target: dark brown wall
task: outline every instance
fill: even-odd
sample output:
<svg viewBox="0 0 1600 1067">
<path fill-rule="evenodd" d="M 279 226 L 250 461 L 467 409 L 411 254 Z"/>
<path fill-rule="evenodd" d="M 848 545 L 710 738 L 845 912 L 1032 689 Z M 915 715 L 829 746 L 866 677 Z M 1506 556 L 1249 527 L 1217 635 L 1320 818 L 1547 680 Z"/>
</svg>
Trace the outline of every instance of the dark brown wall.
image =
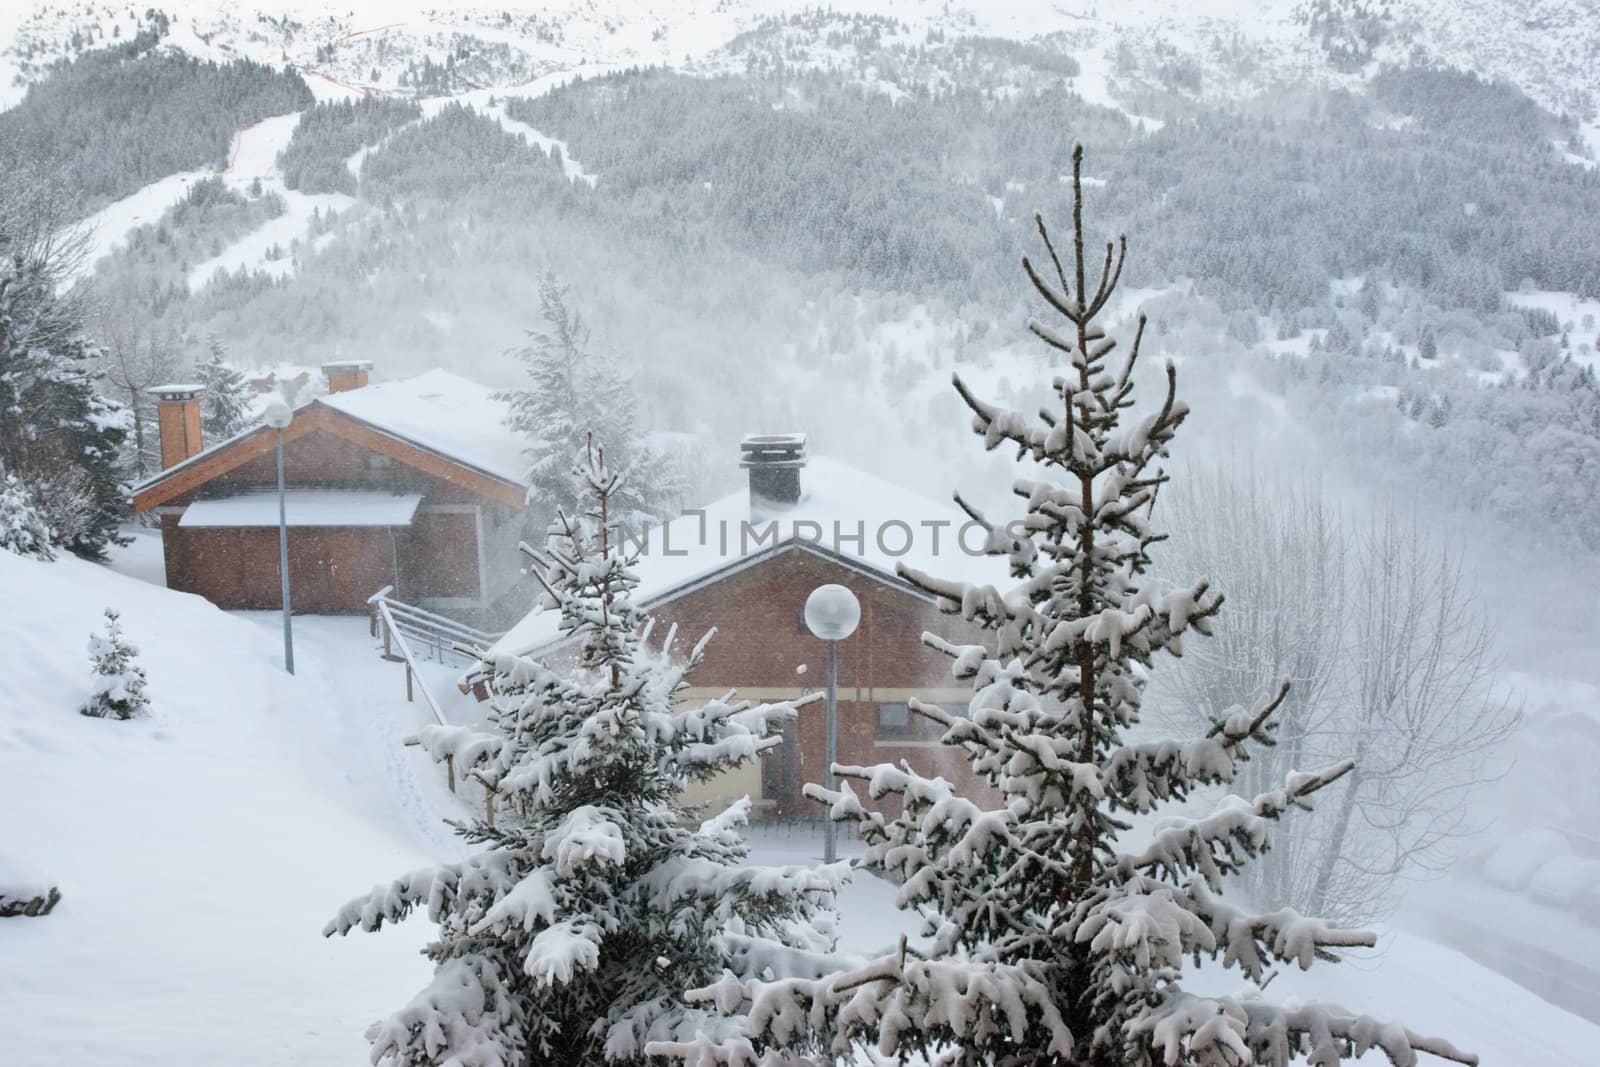
<svg viewBox="0 0 1600 1067">
<path fill-rule="evenodd" d="M 428 598 L 477 597 L 479 580 L 476 517 L 466 513 L 422 513 L 417 514 L 411 529 L 404 532 L 400 539 L 401 582 L 397 583 L 397 594 L 400 599 L 415 602 Z"/>
<path fill-rule="evenodd" d="M 279 530 L 275 528 L 179 528 L 176 515 L 164 515 L 162 523 L 168 587 L 198 594 L 229 610 L 275 609 L 281 605 Z M 380 588 L 393 583 L 395 553 L 389 530 L 381 528 L 291 528 L 288 532 L 292 608 L 298 613 L 365 613 L 367 599 Z"/>
</svg>

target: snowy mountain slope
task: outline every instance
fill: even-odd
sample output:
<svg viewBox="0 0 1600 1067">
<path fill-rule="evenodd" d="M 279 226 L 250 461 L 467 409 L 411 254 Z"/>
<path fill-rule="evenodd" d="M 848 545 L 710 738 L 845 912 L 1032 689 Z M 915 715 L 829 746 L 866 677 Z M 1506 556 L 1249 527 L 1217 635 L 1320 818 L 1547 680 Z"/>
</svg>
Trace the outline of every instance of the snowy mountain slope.
<svg viewBox="0 0 1600 1067">
<path fill-rule="evenodd" d="M 221 175 L 229 187 L 241 192 L 257 190 L 282 196 L 286 208 L 285 212 L 192 269 L 187 280 L 191 290 L 199 288 L 219 271 L 260 270 L 279 278 L 293 269 L 293 262 L 284 251 L 307 233 L 317 212 L 333 216 L 352 205 L 354 198 L 338 193 L 308 194 L 285 187 L 277 156 L 288 143 L 300 121 L 299 113 L 269 118 L 236 134 L 228 165 Z"/>
<path fill-rule="evenodd" d="M 940 0 L 841 0 L 822 14 L 795 0 L 692 0 L 684 3 L 578 0 L 444 8 L 412 0 L 400 4 L 365 0 L 336 12 L 298 0 L 237 5 L 215 0 L 188 0 L 171 8 L 167 45 L 206 59 L 250 58 L 276 66 L 292 63 L 325 93 L 416 88 L 423 77 L 449 80 L 453 92 L 524 84 L 545 74 L 590 64 L 722 67 L 736 37 L 802 12 L 820 25 L 866 16 L 893 21 L 884 42 L 925 43 L 933 35 L 990 35 L 1019 40 L 1055 35 L 1055 47 L 1084 56 L 1091 73 L 1120 53 L 1196 63 L 1208 73 L 1198 91 L 1209 96 L 1251 96 L 1291 81 L 1359 82 L 1366 59 L 1407 60 L 1415 53 L 1516 84 L 1546 108 L 1594 119 L 1592 64 L 1600 41 L 1600 1 L 1544 0 L 1531 6 L 1506 0 L 1392 0 L 1373 13 L 1349 0 L 1202 0 L 1141 0 L 1119 4 L 1080 0 L 1044 5 L 1021 0 L 951 3 Z M 39 77 L 51 60 L 130 36 L 141 23 L 112 3 L 66 6 L 54 0 L 30 0 L 1 18 L 0 107 L 18 100 L 22 82 Z M 1357 41 L 1355 54 L 1335 55 L 1349 41 Z"/>
<path fill-rule="evenodd" d="M 79 269 L 83 276 L 90 274 L 101 260 L 112 253 L 126 241 L 128 234 L 138 227 L 155 222 L 169 208 L 183 199 L 193 182 L 209 176 L 207 171 L 192 171 L 171 175 L 156 181 L 90 215 L 81 225 L 88 235 L 88 247 Z"/>
<path fill-rule="evenodd" d="M 0 553 L 0 585 L 8 601 L 0 668 L 7 682 L 0 709 L 0 848 L 16 863 L 60 885 L 63 900 L 48 918 L 0 924 L 0 999 L 12 1024 L 0 1029 L 0 1063 L 351 1063 L 363 1058 L 363 1027 L 418 986 L 428 967 L 416 954 L 422 931 L 329 943 L 319 933 L 332 909 L 380 875 L 454 854 L 448 832 L 435 820 L 448 803 L 425 766 L 413 778 L 398 740 L 421 705 L 406 705 L 391 670 L 382 690 L 367 690 L 359 665 L 337 663 L 303 635 L 297 677 L 283 675 L 277 634 L 205 603 L 69 557 L 47 565 Z M 106 605 L 116 605 L 150 679 L 154 716 L 125 723 L 86 719 L 75 710 L 88 691 L 86 641 Z M 426 803 L 406 802 L 421 783 Z"/>
</svg>

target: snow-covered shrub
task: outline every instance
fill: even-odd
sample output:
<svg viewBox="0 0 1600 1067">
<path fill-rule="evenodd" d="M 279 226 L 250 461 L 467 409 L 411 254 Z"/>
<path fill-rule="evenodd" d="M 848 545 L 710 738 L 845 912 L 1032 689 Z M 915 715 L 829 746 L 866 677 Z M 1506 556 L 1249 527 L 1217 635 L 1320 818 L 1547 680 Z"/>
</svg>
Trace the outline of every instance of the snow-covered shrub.
<svg viewBox="0 0 1600 1067">
<path fill-rule="evenodd" d="M 1537 902 L 1556 907 L 1571 907 L 1588 891 L 1600 885 L 1600 860 L 1569 855 L 1554 858 L 1540 866 L 1529 882 L 1529 892 Z"/>
<path fill-rule="evenodd" d="M 51 547 L 51 529 L 28 488 L 13 475 L 6 475 L 0 483 L 0 548 L 25 557 L 47 560 L 55 558 Z"/>
<path fill-rule="evenodd" d="M 61 899 L 60 889 L 50 882 L 28 871 L 5 855 L 0 855 L 0 917 L 35 917 L 48 914 Z"/>
<path fill-rule="evenodd" d="M 1537 871 L 1548 862 L 1571 851 L 1571 845 L 1563 834 L 1555 830 L 1541 827 L 1510 835 L 1489 853 L 1483 864 L 1482 873 L 1485 880 L 1499 888 L 1509 890 L 1521 890 L 1527 886 Z"/>
<path fill-rule="evenodd" d="M 618 480 L 592 452 L 581 478 L 597 514 L 560 520 L 562 532 L 546 553 L 528 550 L 536 576 L 560 613 L 567 658 L 544 661 L 506 655 L 479 667 L 489 677 L 491 730 L 430 727 L 411 740 L 489 790 L 496 814 L 459 827 L 463 838 L 484 848 L 463 861 L 413 872 L 346 904 L 324 930 L 329 935 L 382 928 L 421 906 L 440 930 L 426 952 L 437 966 L 431 983 L 408 1004 L 367 1031 L 373 1064 L 644 1064 L 647 1040 L 688 1040 L 710 1025 L 705 1010 L 684 1003 L 683 991 L 729 972 L 751 977 L 800 965 L 812 976 L 833 968 L 814 925 L 830 905 L 843 868 L 752 868 L 740 830 L 749 809 L 748 799 L 702 823 L 679 799 L 686 785 L 732 770 L 781 741 L 781 725 L 795 714 L 794 702 L 750 706 L 730 699 L 677 703 L 676 696 L 702 655 L 706 638 L 682 660 L 669 656 L 670 636 L 657 646 L 631 596 L 637 580 L 614 540 Z"/>
<path fill-rule="evenodd" d="M 127 720 L 144 713 L 149 705 L 145 672 L 135 661 L 139 649 L 124 639 L 120 625 L 120 613 L 108 607 L 105 611 L 106 631 L 91 636 L 88 647 L 93 664 L 94 688 L 89 699 L 80 710 L 86 716 Z"/>
<path fill-rule="evenodd" d="M 1024 259 L 1030 282 L 1054 315 L 1029 325 L 1058 359 L 1054 403 L 1035 412 L 1005 410 L 955 383 L 987 448 L 1013 449 L 1021 468 L 1013 487 L 1026 506 L 1017 522 L 986 522 L 988 553 L 1008 560 L 1013 581 L 1005 589 L 938 578 L 901 565 L 900 576 L 987 634 L 981 643 L 956 644 L 930 634 L 923 640 L 952 658 L 954 675 L 974 688 L 967 715 L 912 699 L 909 707 L 943 729 L 942 744 L 961 754 L 999 799 L 966 796 L 946 778 L 924 776 L 907 765 L 836 766 L 840 788 L 805 787 L 836 820 L 855 822 L 866 845 L 860 865 L 899 883 L 898 902 L 921 916 L 926 944 L 906 944 L 861 967 L 813 979 L 726 974 L 688 997 L 727 1013 L 727 1031 L 649 1047 L 697 1067 L 790 1067 L 852 1061 L 865 1045 L 898 1062 L 1075 1067 L 1284 1067 L 1294 1061 L 1328 1066 L 1375 1048 L 1408 1067 L 1420 1051 L 1475 1064 L 1448 1043 L 1314 1001 L 1277 1005 L 1258 995 L 1278 968 L 1332 959 L 1337 948 L 1374 945 L 1375 936 L 1281 909 L 1258 914 L 1227 898 L 1227 881 L 1271 846 L 1279 819 L 1352 771 L 1351 761 L 1289 773 L 1250 797 L 1224 796 L 1207 815 L 1160 813 L 1210 787 L 1235 783 L 1254 749 L 1273 743 L 1287 684 L 1249 706 L 1226 708 L 1194 739 L 1130 742 L 1151 671 L 1211 631 L 1223 598 L 1205 579 L 1175 586 L 1149 577 L 1154 507 L 1170 445 L 1187 414 L 1168 362 L 1165 392 L 1130 418 L 1143 321 L 1121 365 L 1095 320 L 1114 292 L 1122 258 L 1108 244 L 1102 278 L 1092 278 L 1082 238 L 1081 150 L 1074 153 L 1073 247 L 1064 265 L 1039 222 L 1049 260 L 1039 269 Z M 1236 970 L 1253 987 L 1240 994 L 1204 995 L 1184 988 L 1184 969 L 1205 959 Z M 858 788 L 874 798 L 894 797 L 893 817 L 865 805 Z M 1152 831 L 1130 841 L 1134 818 Z"/>
</svg>

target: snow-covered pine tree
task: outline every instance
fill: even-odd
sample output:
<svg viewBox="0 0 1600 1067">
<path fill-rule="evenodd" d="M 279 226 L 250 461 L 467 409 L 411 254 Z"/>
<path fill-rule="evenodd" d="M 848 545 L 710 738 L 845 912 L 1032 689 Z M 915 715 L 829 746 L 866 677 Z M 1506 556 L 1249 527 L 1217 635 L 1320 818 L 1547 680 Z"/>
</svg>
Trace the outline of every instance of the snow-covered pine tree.
<svg viewBox="0 0 1600 1067">
<path fill-rule="evenodd" d="M 595 506 L 581 516 L 560 515 L 560 533 L 542 553 L 523 546 L 561 621 L 566 661 L 500 656 L 488 663 L 492 732 L 434 726 L 411 739 L 493 792 L 496 814 L 457 829 L 482 850 L 460 862 L 414 872 L 348 903 L 324 931 L 376 930 L 421 906 L 441 929 L 426 952 L 437 965 L 432 983 L 405 1007 L 368 1030 L 374 1064 L 641 1064 L 647 1040 L 686 1039 L 709 1025 L 702 1010 L 686 1004 L 681 993 L 728 970 L 752 976 L 769 966 L 784 974 L 798 961 L 821 974 L 814 924 L 829 909 L 842 869 L 747 867 L 741 827 L 748 800 L 699 823 L 679 798 L 686 785 L 734 768 L 781 741 L 780 726 L 795 713 L 795 701 L 753 706 L 727 698 L 676 707 L 676 695 L 700 658 L 710 633 L 683 659 L 670 656 L 673 634 L 651 645 L 650 625 L 630 599 L 636 580 L 612 524 L 621 481 L 592 450 L 581 467 L 581 480 Z"/>
<path fill-rule="evenodd" d="M 120 613 L 108 607 L 105 611 L 106 633 L 91 635 L 88 646 L 94 673 L 94 687 L 89 699 L 80 710 L 85 716 L 126 720 L 145 713 L 149 705 L 145 672 L 135 661 L 139 649 L 124 639 L 120 625 Z"/>
<path fill-rule="evenodd" d="M 1029 328 L 1063 360 L 1054 403 L 1033 416 L 992 406 L 955 381 L 987 447 L 1012 446 L 1029 465 L 1013 487 L 1026 506 L 1019 522 L 991 525 L 962 503 L 990 532 L 990 552 L 1008 557 L 1016 585 L 1006 592 L 901 569 L 904 577 L 992 635 L 984 644 L 957 645 L 926 635 L 975 686 L 968 717 L 915 701 L 911 708 L 944 727 L 943 744 L 960 749 L 998 798 L 990 807 L 906 766 L 837 767 L 844 783 L 834 792 L 806 787 L 838 820 L 856 821 L 867 844 L 861 864 L 900 883 L 900 901 L 924 916 L 927 944 L 906 946 L 862 968 L 814 980 L 754 981 L 733 973 L 689 996 L 734 1014 L 742 1035 L 651 1046 L 697 1067 L 834 1063 L 858 1045 L 944 1064 L 1040 1064 L 1106 1067 L 1285 1065 L 1299 1057 L 1325 1065 L 1376 1047 L 1402 1066 L 1424 1051 L 1467 1064 L 1476 1060 L 1446 1043 L 1323 1004 L 1278 1006 L 1252 993 L 1216 996 L 1189 993 L 1181 982 L 1184 961 L 1206 957 L 1238 970 L 1259 991 L 1279 964 L 1308 965 L 1340 948 L 1373 944 L 1373 937 L 1284 910 L 1255 914 L 1223 898 L 1223 880 L 1269 846 L 1276 819 L 1352 769 L 1349 761 L 1299 774 L 1251 799 L 1225 797 L 1210 815 L 1146 818 L 1204 786 L 1233 782 L 1252 745 L 1272 743 L 1273 716 L 1288 688 L 1250 709 L 1233 707 L 1196 740 L 1129 743 L 1123 735 L 1138 722 L 1145 680 L 1162 652 L 1178 654 L 1187 636 L 1208 634 L 1223 597 L 1205 582 L 1167 587 L 1146 576 L 1162 461 L 1186 412 L 1169 362 L 1162 402 L 1128 427 L 1143 320 L 1120 367 L 1108 363 L 1114 344 L 1095 323 L 1116 288 L 1126 248 L 1108 245 L 1098 285 L 1087 288 L 1079 151 L 1074 152 L 1073 259 L 1063 266 L 1041 220 L 1037 225 L 1049 259 L 1042 269 L 1023 259 L 1030 282 L 1064 326 L 1034 320 Z M 850 782 L 902 803 L 893 818 L 867 809 Z"/>
<path fill-rule="evenodd" d="M 51 530 L 47 520 L 35 503 L 31 491 L 12 475 L 6 474 L 0 480 L 0 548 L 25 557 L 47 560 L 55 558 L 51 546 Z"/>
<path fill-rule="evenodd" d="M 670 457 L 649 445 L 639 431 L 636 398 L 626 374 L 610 356 L 592 349 L 589 331 L 580 313 L 569 305 L 567 288 L 550 272 L 540 281 L 540 306 L 545 328 L 528 332 L 528 344 L 512 353 L 524 366 L 530 382 L 526 388 L 503 391 L 497 396 L 511 405 L 507 425 L 527 436 L 529 502 L 537 530 L 551 525 L 558 510 L 574 515 L 583 505 L 569 474 L 575 457 L 590 437 L 611 459 L 612 468 L 629 472 L 613 503 L 615 521 L 631 526 L 662 512 L 677 494 L 679 477 Z"/>
<path fill-rule="evenodd" d="M 107 545 L 114 543 L 124 498 L 118 456 L 132 418 L 128 409 L 96 393 L 95 349 L 80 333 L 81 321 L 75 309 L 55 296 L 54 277 L 43 263 L 11 260 L 0 262 L 0 465 L 28 487 L 50 526 L 56 543 L 88 558 L 101 558 Z"/>
<path fill-rule="evenodd" d="M 212 337 L 209 341 L 209 359 L 197 365 L 196 372 L 204 391 L 202 402 L 202 424 L 203 438 L 208 444 L 226 440 L 251 425 L 250 406 L 244 373 L 224 362 L 225 351 L 219 339 Z"/>
</svg>

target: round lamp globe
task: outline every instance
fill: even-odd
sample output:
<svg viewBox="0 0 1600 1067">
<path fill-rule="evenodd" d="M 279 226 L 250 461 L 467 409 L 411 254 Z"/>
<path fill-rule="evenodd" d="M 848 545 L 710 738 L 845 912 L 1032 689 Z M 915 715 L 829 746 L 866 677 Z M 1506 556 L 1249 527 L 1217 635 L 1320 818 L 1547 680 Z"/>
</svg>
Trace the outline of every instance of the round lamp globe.
<svg viewBox="0 0 1600 1067">
<path fill-rule="evenodd" d="M 856 630 L 860 619 L 860 605 L 855 595 L 846 587 L 836 584 L 825 584 L 812 591 L 805 604 L 804 617 L 807 626 L 813 635 L 824 640 L 837 641 L 848 637 Z"/>
<path fill-rule="evenodd" d="M 271 402 L 264 410 L 262 417 L 265 424 L 276 429 L 281 430 L 289 426 L 293 418 L 293 412 L 287 403 L 280 400 Z"/>
</svg>

